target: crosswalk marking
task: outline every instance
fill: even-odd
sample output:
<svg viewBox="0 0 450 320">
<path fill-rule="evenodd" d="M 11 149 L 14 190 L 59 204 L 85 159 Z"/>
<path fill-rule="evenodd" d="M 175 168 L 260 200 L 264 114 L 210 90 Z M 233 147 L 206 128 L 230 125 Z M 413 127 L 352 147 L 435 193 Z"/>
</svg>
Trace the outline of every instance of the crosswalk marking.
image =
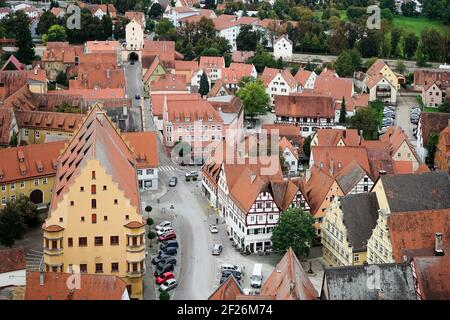
<svg viewBox="0 0 450 320">
<path fill-rule="evenodd" d="M 181 171 L 181 170 L 173 166 L 169 166 L 171 165 L 167 166 L 161 166 L 159 167 L 159 171 Z"/>
</svg>

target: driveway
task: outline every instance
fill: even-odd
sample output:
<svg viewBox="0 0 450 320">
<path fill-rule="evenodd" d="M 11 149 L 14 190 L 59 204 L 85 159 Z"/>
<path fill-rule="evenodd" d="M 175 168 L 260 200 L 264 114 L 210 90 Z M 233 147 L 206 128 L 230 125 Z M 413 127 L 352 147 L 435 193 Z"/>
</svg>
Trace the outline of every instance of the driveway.
<svg viewBox="0 0 450 320">
<path fill-rule="evenodd" d="M 396 125 L 401 127 L 404 131 L 410 140 L 410 141 L 414 141 L 417 139 L 413 135 L 413 125 L 410 121 L 410 111 L 412 106 L 416 106 L 417 104 L 415 97 L 409 96 L 405 96 L 397 95 L 397 105 L 396 122 L 395 120 Z"/>
</svg>

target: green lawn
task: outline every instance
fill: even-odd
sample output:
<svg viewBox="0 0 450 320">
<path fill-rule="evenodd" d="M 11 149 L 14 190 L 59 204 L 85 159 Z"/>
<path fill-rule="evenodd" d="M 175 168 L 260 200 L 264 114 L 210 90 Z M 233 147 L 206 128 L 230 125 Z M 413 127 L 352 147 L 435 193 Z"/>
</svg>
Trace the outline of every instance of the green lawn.
<svg viewBox="0 0 450 320">
<path fill-rule="evenodd" d="M 425 107 L 423 111 L 426 112 L 439 112 L 439 109 L 438 108 L 430 107 Z"/>
<path fill-rule="evenodd" d="M 343 21 L 347 21 L 348 19 L 347 15 L 346 10 L 339 10 L 340 14 L 340 19 Z M 322 17 L 323 10 L 317 10 L 319 11 L 314 11 L 314 15 L 320 18 Z"/>
<path fill-rule="evenodd" d="M 419 36 L 421 32 L 425 27 L 432 27 L 438 30 L 443 34 L 447 28 L 448 31 L 449 28 L 440 22 L 436 20 L 432 20 L 425 17 L 413 17 L 395 16 L 393 22 L 393 26 L 400 28 L 407 31 L 412 30 Z"/>
</svg>

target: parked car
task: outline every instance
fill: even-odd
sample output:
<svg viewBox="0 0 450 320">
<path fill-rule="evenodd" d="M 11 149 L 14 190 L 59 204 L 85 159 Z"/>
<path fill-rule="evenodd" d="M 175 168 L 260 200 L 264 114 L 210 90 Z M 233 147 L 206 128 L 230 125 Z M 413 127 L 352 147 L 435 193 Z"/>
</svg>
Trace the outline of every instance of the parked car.
<svg viewBox="0 0 450 320">
<path fill-rule="evenodd" d="M 177 177 L 172 177 L 169 181 L 169 187 L 175 187 L 177 185 L 177 181 L 178 181 Z"/>
<path fill-rule="evenodd" d="M 155 227 L 156 230 L 158 231 L 166 227 L 171 227 L 171 222 L 169 221 L 163 221 L 161 222 L 157 225 Z"/>
<path fill-rule="evenodd" d="M 159 285 L 166 281 L 170 279 L 174 279 L 175 277 L 174 273 L 172 272 L 167 272 L 155 278 L 155 280 L 156 284 L 160 284 Z"/>
<path fill-rule="evenodd" d="M 220 244 L 214 244 L 213 247 L 212 251 L 212 255 L 220 255 L 223 249 L 222 245 Z"/>
<path fill-rule="evenodd" d="M 196 171 L 188 171 L 190 172 L 186 172 L 185 176 L 188 177 L 198 177 L 198 172 Z"/>
<path fill-rule="evenodd" d="M 173 289 L 177 286 L 177 282 L 176 279 L 169 279 L 160 285 L 159 290 L 159 291 L 163 292 L 168 291 Z"/>
<path fill-rule="evenodd" d="M 176 239 L 176 235 L 174 231 L 170 231 L 158 237 L 158 239 L 160 242 L 164 242 L 164 241 Z"/>
<path fill-rule="evenodd" d="M 218 230 L 216 225 L 210 224 L 209 227 L 210 232 L 213 233 L 218 233 Z"/>
<path fill-rule="evenodd" d="M 153 265 L 156 265 L 162 261 L 168 258 L 172 258 L 171 256 L 167 254 L 162 251 L 160 251 L 160 255 L 155 256 L 151 261 Z"/>
<path fill-rule="evenodd" d="M 233 271 L 237 271 L 238 273 L 242 273 L 241 269 L 237 266 L 232 264 L 223 264 L 221 265 L 221 269 L 222 273 L 224 271 L 230 270 Z"/>
<path fill-rule="evenodd" d="M 173 239 L 175 240 L 169 240 L 164 242 L 160 245 L 160 249 L 163 250 L 166 248 L 171 247 L 178 248 L 179 245 L 178 244 L 177 240 Z"/>
<path fill-rule="evenodd" d="M 156 231 L 157 235 L 157 236 L 161 236 L 166 233 L 172 231 L 174 231 L 172 227 L 173 226 L 168 226 L 161 228 L 162 229 Z"/>
<path fill-rule="evenodd" d="M 240 272 L 229 270 L 224 270 L 226 271 L 222 271 L 222 277 L 225 276 L 229 276 L 231 273 L 238 281 L 239 279 L 240 281 L 242 276 Z"/>
<path fill-rule="evenodd" d="M 170 264 L 165 264 L 159 263 L 161 264 L 158 264 L 154 273 L 154 276 L 157 277 L 158 277 L 163 274 L 167 272 L 173 272 L 174 268 L 174 265 L 169 263 Z"/>
<path fill-rule="evenodd" d="M 169 247 L 164 250 L 160 250 L 159 249 L 157 258 L 159 258 L 165 255 L 168 256 L 166 255 L 172 256 L 177 254 L 177 248 L 171 247 Z"/>
</svg>

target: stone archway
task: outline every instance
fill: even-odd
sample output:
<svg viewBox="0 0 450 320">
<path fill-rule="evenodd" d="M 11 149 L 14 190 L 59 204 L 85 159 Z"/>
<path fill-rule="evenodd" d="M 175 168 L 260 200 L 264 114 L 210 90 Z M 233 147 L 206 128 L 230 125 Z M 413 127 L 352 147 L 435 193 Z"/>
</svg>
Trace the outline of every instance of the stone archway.
<svg viewBox="0 0 450 320">
<path fill-rule="evenodd" d="M 30 202 L 31 202 L 35 204 L 39 204 L 43 203 L 43 192 L 41 190 L 35 189 L 37 190 L 33 190 L 30 194 Z"/>
<path fill-rule="evenodd" d="M 134 62 L 139 61 L 139 54 L 136 52 L 130 52 L 128 55 L 128 59 L 126 59 L 130 62 Z"/>
</svg>

